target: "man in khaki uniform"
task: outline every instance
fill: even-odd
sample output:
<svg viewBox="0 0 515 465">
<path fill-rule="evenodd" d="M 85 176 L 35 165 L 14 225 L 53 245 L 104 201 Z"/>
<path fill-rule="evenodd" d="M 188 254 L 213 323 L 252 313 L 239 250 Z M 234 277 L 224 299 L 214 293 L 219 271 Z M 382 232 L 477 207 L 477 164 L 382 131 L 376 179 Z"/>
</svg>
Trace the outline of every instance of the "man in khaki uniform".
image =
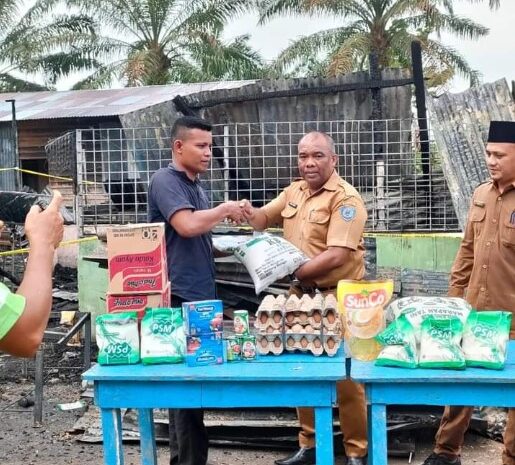
<svg viewBox="0 0 515 465">
<path fill-rule="evenodd" d="M 449 296 L 464 297 L 477 310 L 503 310 L 515 313 L 515 122 L 492 121 L 486 148 L 486 162 L 491 176 L 491 180 L 479 186 L 473 195 L 464 237 L 451 271 Z M 424 465 L 461 465 L 460 455 L 465 433 L 468 428 L 472 412 L 472 407 L 446 407 L 437 433 L 434 452 L 425 460 Z M 515 465 L 515 409 L 509 409 L 508 418 L 504 439 L 503 465 Z M 515 339 L 515 314 L 512 319 L 510 338 Z"/>
<path fill-rule="evenodd" d="M 367 215 L 364 204 L 358 192 L 336 173 L 337 156 L 334 149 L 334 142 L 326 133 L 310 132 L 302 138 L 298 146 L 298 167 L 302 179 L 296 180 L 275 199 L 260 209 L 255 209 L 247 202 L 243 210 L 249 224 L 259 231 L 275 225 L 282 225 L 285 238 L 304 252 L 311 260 L 296 270 L 290 293 L 305 294 L 314 294 L 317 290 L 325 294 L 335 292 L 339 279 L 362 279 L 364 274 L 364 258 L 363 233 Z M 344 445 L 349 465 L 364 465 L 367 452 L 366 406 L 363 386 L 348 380 L 337 383 L 337 389 L 340 424 L 344 439 Z M 310 465 L 315 463 L 314 420 L 313 409 L 299 408 L 298 415 L 302 430 L 299 435 L 300 450 L 283 460 L 276 460 L 276 465 Z"/>
</svg>

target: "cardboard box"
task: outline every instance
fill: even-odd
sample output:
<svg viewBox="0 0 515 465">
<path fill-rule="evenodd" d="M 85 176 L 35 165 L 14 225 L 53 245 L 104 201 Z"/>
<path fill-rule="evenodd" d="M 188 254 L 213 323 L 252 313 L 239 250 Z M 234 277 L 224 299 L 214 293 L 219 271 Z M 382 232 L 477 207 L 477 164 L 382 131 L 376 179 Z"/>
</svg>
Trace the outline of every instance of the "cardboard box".
<svg viewBox="0 0 515 465">
<path fill-rule="evenodd" d="M 137 312 L 139 321 L 144 316 L 146 308 L 159 307 L 170 307 L 170 283 L 167 281 L 167 285 L 161 293 L 153 294 L 124 294 L 120 295 L 107 293 L 106 298 L 106 307 L 108 313 L 117 313 L 129 311 L 133 311 Z"/>
<path fill-rule="evenodd" d="M 152 223 L 148 224 L 135 224 L 108 228 L 107 235 L 108 268 L 109 280 L 108 293 L 113 294 L 124 294 L 161 293 L 165 288 L 168 281 L 168 272 L 166 256 L 165 227 L 164 223 Z"/>
<path fill-rule="evenodd" d="M 223 332 L 223 304 L 221 300 L 203 300 L 205 301 L 186 302 L 182 304 L 183 313 L 183 317 L 185 324 L 185 330 L 187 335 L 191 336 L 195 336 L 203 334 L 209 334 L 215 332 Z"/>
<path fill-rule="evenodd" d="M 188 366 L 201 366 L 217 364 L 222 364 L 224 357 L 224 346 L 221 332 L 216 333 L 204 334 L 196 336 L 187 336 L 187 343 L 186 362 Z"/>
</svg>

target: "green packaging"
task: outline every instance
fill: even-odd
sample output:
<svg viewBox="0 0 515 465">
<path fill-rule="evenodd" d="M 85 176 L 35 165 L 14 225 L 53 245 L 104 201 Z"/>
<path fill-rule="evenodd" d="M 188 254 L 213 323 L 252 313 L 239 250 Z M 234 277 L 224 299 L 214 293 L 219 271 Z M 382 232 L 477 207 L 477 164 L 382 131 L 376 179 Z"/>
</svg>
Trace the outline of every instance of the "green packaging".
<svg viewBox="0 0 515 465">
<path fill-rule="evenodd" d="M 98 364 L 104 365 L 137 364 L 140 359 L 140 350 L 137 314 L 136 312 L 122 312 L 118 313 L 103 314 L 96 317 L 96 341 L 99 349 L 98 358 Z"/>
<path fill-rule="evenodd" d="M 466 322 L 463 337 L 462 346 L 467 366 L 480 367 L 494 369 L 503 369 L 506 358 L 506 350 L 511 324 L 512 315 L 510 312 L 496 311 L 472 311 Z"/>
<path fill-rule="evenodd" d="M 463 330 L 463 323 L 457 318 L 440 319 L 429 317 L 422 322 L 421 331 L 419 366 L 425 368 L 435 368 L 464 369 L 466 365 L 464 355 L 460 346 Z"/>
<path fill-rule="evenodd" d="M 245 335 L 239 338 L 241 345 L 241 359 L 246 361 L 251 360 L 255 360 L 257 352 L 256 345 L 256 340 L 255 336 L 251 335 Z"/>
<path fill-rule="evenodd" d="M 239 336 L 250 335 L 249 316 L 247 310 L 235 310 L 233 318 L 234 329 L 234 333 Z"/>
<path fill-rule="evenodd" d="M 226 338 L 227 362 L 231 362 L 240 360 L 241 356 L 241 342 L 239 337 L 234 336 L 230 336 Z"/>
<path fill-rule="evenodd" d="M 383 347 L 376 360 L 375 364 L 379 366 L 391 366 L 409 368 L 416 368 L 418 363 L 418 358 L 415 331 L 413 327 L 403 314 L 398 319 L 394 320 L 388 327 L 375 337 L 375 338 Z"/>
<path fill-rule="evenodd" d="M 182 308 L 148 308 L 141 322 L 141 359 L 144 364 L 171 363 L 180 363 L 184 361 L 186 350 L 186 339 L 183 322 L 182 313 Z"/>
</svg>

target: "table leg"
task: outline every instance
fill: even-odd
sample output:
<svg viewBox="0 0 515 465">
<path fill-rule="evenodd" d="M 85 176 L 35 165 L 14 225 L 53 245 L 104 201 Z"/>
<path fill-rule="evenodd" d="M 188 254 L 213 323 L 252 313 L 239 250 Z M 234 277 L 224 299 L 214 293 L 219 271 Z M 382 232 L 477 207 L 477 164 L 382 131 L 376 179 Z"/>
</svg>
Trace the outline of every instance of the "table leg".
<svg viewBox="0 0 515 465">
<path fill-rule="evenodd" d="M 372 404 L 368 406 L 368 436 L 369 440 L 368 447 L 368 465 L 387 465 L 387 441 L 386 418 L 386 405 L 382 404 Z"/>
<path fill-rule="evenodd" d="M 315 415 L 315 429 L 316 451 L 316 465 L 327 465 L 334 464 L 333 439 L 333 434 L 332 407 L 318 407 L 314 409 Z"/>
<path fill-rule="evenodd" d="M 122 439 L 122 425 L 120 409 L 113 409 L 105 408 L 101 409 L 101 414 L 103 437 L 104 463 L 106 465 L 124 465 L 124 461 Z"/>
<path fill-rule="evenodd" d="M 141 465 L 157 465 L 157 459 L 153 418 L 153 409 L 138 409 L 138 416 L 140 436 L 141 458 Z"/>
</svg>

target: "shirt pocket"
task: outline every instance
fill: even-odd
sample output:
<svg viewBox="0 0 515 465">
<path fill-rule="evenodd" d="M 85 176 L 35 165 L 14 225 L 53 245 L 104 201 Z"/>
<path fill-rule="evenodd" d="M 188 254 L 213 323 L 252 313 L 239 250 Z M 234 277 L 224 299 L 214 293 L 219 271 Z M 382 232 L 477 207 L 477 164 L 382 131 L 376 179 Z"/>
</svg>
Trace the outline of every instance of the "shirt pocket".
<svg viewBox="0 0 515 465">
<path fill-rule="evenodd" d="M 283 219 L 295 219 L 295 215 L 297 214 L 298 210 L 297 208 L 292 207 L 289 205 L 288 205 L 281 211 L 281 215 Z"/>
<path fill-rule="evenodd" d="M 311 210 L 308 215 L 306 228 L 305 233 L 305 237 L 310 241 L 326 244 L 327 240 L 327 234 L 329 225 L 329 221 L 331 216 L 329 211 L 323 210 Z"/>
<path fill-rule="evenodd" d="M 511 218 L 509 218 L 504 221 L 503 228 L 501 232 L 501 240 L 502 244 L 508 247 L 515 248 L 515 224 L 512 224 L 510 221 Z"/>
<path fill-rule="evenodd" d="M 473 227 L 475 236 L 480 236 L 482 231 L 484 228 L 486 214 L 486 210 L 484 207 L 474 206 L 473 207 L 470 214 L 470 221 Z"/>
</svg>

